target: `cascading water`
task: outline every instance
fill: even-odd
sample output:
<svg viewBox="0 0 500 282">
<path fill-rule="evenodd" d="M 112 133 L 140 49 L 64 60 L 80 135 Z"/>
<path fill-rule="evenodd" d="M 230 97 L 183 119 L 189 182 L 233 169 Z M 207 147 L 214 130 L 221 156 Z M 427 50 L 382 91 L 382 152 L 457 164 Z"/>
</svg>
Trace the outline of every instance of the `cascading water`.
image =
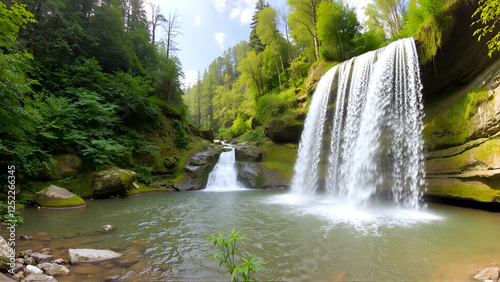
<svg viewBox="0 0 500 282">
<path fill-rule="evenodd" d="M 209 175 L 208 179 L 207 186 L 203 191 L 229 191 L 240 190 L 245 189 L 240 186 L 237 180 L 237 173 L 235 165 L 235 154 L 234 147 L 231 147 L 231 151 L 223 152 L 220 156 L 218 161 L 214 169 Z"/>
<path fill-rule="evenodd" d="M 313 96 L 305 122 L 300 144 L 292 182 L 292 192 L 314 192 L 321 188 L 331 195 L 357 203 L 364 203 L 377 192 L 390 191 L 395 203 L 414 208 L 418 208 L 421 196 L 419 188 L 424 184 L 423 143 L 421 135 L 423 110 L 417 52 L 412 38 L 396 41 L 382 49 L 364 54 L 334 67 L 328 71 L 320 81 Z M 325 180 L 323 184 L 319 179 L 321 175 Z"/>
</svg>

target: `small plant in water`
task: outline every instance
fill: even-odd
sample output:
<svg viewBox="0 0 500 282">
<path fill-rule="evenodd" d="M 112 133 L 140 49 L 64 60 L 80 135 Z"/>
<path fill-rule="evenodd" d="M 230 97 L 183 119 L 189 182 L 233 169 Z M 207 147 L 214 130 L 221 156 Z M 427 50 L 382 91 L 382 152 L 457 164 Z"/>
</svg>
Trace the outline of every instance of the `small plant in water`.
<svg viewBox="0 0 500 282">
<path fill-rule="evenodd" d="M 267 263 L 256 259 L 258 258 L 251 254 L 248 258 L 243 257 L 237 246 L 238 241 L 242 240 L 247 235 L 239 236 L 238 235 L 240 231 L 236 231 L 233 229 L 230 234 L 227 234 L 228 238 L 226 240 L 226 234 L 219 232 L 219 236 L 211 235 L 206 240 L 214 245 L 218 247 L 219 251 L 210 257 L 210 260 L 216 259 L 220 266 L 224 265 L 227 269 L 227 272 L 231 274 L 231 281 L 239 281 L 240 274 L 243 281 L 256 281 L 250 276 L 258 271 L 265 270 L 260 266 Z M 236 257 L 240 257 L 243 262 L 236 264 Z"/>
</svg>

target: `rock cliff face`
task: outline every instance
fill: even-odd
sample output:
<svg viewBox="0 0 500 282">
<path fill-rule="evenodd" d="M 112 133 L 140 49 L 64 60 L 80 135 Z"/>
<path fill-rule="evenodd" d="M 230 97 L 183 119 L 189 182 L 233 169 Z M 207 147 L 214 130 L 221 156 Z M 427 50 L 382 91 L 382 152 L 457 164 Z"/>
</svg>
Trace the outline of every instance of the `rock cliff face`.
<svg viewBox="0 0 500 282">
<path fill-rule="evenodd" d="M 486 38 L 479 42 L 473 33 L 477 26 L 470 27 L 472 15 L 478 6 L 474 1 L 463 1 L 450 14 L 455 20 L 446 40 L 438 51 L 433 60 L 421 67 L 426 116 L 424 120 L 425 126 L 423 134 L 425 143 L 426 155 L 427 190 L 425 195 L 447 198 L 485 202 L 500 202 L 500 57 L 497 53 L 491 58 L 487 56 Z M 500 31 L 499 26 L 495 33 Z"/>
</svg>

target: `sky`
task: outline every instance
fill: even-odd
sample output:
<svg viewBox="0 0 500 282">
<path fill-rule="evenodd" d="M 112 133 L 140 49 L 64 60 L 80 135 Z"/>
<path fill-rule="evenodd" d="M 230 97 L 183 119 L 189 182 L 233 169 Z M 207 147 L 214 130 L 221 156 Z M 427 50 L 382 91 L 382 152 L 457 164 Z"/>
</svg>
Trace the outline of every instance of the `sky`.
<svg viewBox="0 0 500 282">
<path fill-rule="evenodd" d="M 181 25 L 181 34 L 175 40 L 179 49 L 176 54 L 180 59 L 185 76 L 184 85 L 186 88 L 196 82 L 198 72 L 202 75 L 212 61 L 218 57 L 223 55 L 224 51 L 244 40 L 249 41 L 250 30 L 250 25 L 255 9 L 255 4 L 257 0 L 152 0 L 151 2 L 160 6 L 161 12 L 164 16 L 168 18 L 169 13 L 177 13 L 179 21 Z M 274 8 L 278 10 L 285 6 L 287 0 L 268 0 L 269 4 Z M 161 31 L 157 40 L 165 39 L 164 33 Z M 357 0 L 352 0 L 352 2 L 360 2 Z M 150 9 L 148 5 L 146 9 Z"/>
</svg>

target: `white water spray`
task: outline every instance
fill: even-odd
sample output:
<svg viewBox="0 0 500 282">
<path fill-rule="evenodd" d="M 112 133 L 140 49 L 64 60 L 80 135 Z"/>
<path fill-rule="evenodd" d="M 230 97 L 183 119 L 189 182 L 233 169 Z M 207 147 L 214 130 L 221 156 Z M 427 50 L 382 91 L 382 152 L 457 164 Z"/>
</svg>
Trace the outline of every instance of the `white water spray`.
<svg viewBox="0 0 500 282">
<path fill-rule="evenodd" d="M 295 173 L 292 182 L 292 191 L 301 193 L 314 192 L 321 188 L 329 194 L 357 204 L 364 203 L 376 193 L 390 192 L 395 203 L 418 209 L 421 196 L 420 187 L 424 185 L 423 142 L 421 137 L 423 112 L 422 97 L 417 55 L 414 42 L 411 38 L 397 41 L 382 49 L 364 54 L 334 67 L 326 73 L 319 83 L 313 97 L 305 122 L 296 163 L 294 169 Z M 319 181 L 320 175 L 325 179 L 324 185 Z"/>
</svg>

